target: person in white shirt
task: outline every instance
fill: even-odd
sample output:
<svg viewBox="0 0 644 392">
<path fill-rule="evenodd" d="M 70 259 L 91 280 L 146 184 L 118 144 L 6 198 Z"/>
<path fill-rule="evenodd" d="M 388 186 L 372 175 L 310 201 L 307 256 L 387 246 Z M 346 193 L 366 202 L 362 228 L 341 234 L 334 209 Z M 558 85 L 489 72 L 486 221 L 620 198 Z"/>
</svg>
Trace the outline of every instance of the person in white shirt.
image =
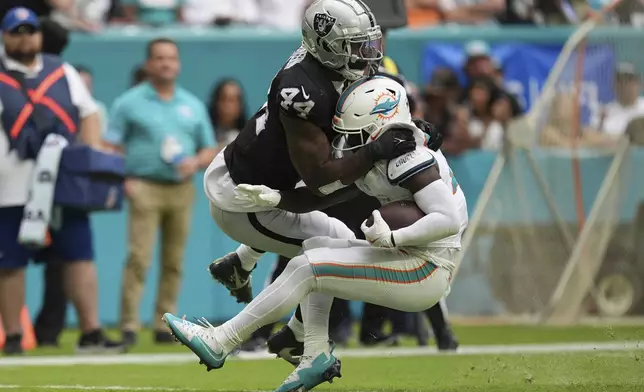
<svg viewBox="0 0 644 392">
<path fill-rule="evenodd" d="M 0 54 L 0 315 L 7 340 L 3 349 L 6 354 L 22 354 L 20 315 L 25 299 L 25 269 L 29 260 L 63 262 L 66 294 L 77 309 L 81 332 L 78 349 L 82 351 L 95 350 L 121 350 L 121 346 L 107 339 L 103 333 L 98 320 L 97 278 L 93 258 L 92 236 L 88 214 L 78 211 L 62 210 L 58 219 L 52 216 L 48 229 L 49 239 L 40 250 L 29 248 L 18 241 L 25 206 L 29 200 L 31 181 L 34 174 L 35 161 L 44 140 L 43 134 L 57 134 L 71 142 L 78 140 L 95 148 L 100 146 L 100 123 L 96 104 L 75 69 L 56 56 L 42 54 L 42 34 L 39 20 L 33 11 L 23 7 L 17 7 L 10 10 L 0 22 L 4 52 Z M 24 90 L 32 91 L 28 100 Z"/>
<path fill-rule="evenodd" d="M 644 98 L 640 96 L 641 90 L 641 81 L 639 73 L 633 64 L 627 63 L 620 63 L 617 67 L 614 82 L 615 100 L 607 104 L 591 122 L 591 128 L 611 137 L 618 137 L 624 134 L 630 121 L 639 117 L 644 117 Z"/>
<path fill-rule="evenodd" d="M 209 0 L 186 0 L 183 15 L 185 23 L 192 25 L 209 25 L 216 21 L 226 20 L 233 23 L 256 25 L 267 28 L 294 31 L 300 29 L 303 12 L 311 2 L 310 0 L 219 0 L 215 1 Z"/>
<path fill-rule="evenodd" d="M 66 28 L 70 30 L 89 31 L 96 31 L 101 29 L 105 23 L 106 17 L 110 7 L 110 0 L 76 0 L 69 3 L 67 7 L 55 9 L 51 15 L 51 19 L 59 23 Z"/>
</svg>

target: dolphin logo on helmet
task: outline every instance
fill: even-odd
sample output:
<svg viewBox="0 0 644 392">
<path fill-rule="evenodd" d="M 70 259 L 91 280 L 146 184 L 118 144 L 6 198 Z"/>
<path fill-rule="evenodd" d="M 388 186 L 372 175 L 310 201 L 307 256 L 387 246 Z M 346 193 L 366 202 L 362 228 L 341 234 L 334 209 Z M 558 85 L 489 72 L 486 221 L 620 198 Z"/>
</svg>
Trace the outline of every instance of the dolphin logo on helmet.
<svg viewBox="0 0 644 392">
<path fill-rule="evenodd" d="M 369 114 L 377 114 L 381 116 L 386 118 L 391 116 L 393 112 L 397 111 L 398 106 L 400 102 L 400 96 L 394 100 L 390 96 L 386 96 L 387 100 L 383 102 L 379 102 L 382 98 L 382 97 L 378 100 L 376 105 Z"/>
</svg>

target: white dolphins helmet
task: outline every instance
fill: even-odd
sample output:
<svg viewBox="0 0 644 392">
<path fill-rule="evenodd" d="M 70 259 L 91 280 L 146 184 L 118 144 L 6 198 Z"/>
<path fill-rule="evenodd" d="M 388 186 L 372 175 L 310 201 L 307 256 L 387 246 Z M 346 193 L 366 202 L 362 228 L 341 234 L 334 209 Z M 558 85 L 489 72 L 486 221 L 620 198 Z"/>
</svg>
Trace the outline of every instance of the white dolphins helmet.
<svg viewBox="0 0 644 392">
<path fill-rule="evenodd" d="M 413 125 L 406 89 L 400 84 L 387 76 L 375 76 L 368 78 L 362 78 L 352 84 L 343 92 L 338 101 L 333 121 L 333 127 L 335 131 L 341 134 L 334 139 L 333 145 L 336 150 L 349 150 L 361 147 L 376 139 L 382 134 L 383 127 L 392 123 L 401 123 Z"/>
</svg>

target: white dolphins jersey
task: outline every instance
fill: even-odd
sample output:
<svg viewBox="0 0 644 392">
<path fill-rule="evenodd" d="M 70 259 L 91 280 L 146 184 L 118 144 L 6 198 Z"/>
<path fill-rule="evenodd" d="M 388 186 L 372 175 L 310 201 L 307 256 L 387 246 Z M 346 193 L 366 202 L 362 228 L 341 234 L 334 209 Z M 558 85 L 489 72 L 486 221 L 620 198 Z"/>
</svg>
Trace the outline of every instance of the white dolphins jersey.
<svg viewBox="0 0 644 392">
<path fill-rule="evenodd" d="M 370 171 L 362 178 L 356 181 L 357 187 L 365 193 L 377 198 L 383 205 L 397 201 L 413 201 L 413 194 L 408 190 L 398 185 L 419 172 L 437 163 L 442 181 L 451 189 L 457 205 L 460 229 L 457 234 L 428 244 L 427 248 L 460 248 L 462 234 L 468 223 L 468 216 L 465 196 L 445 158 L 440 150 L 435 152 L 426 147 L 426 134 L 417 129 L 413 132 L 418 146 L 414 151 L 389 161 L 378 161 Z"/>
</svg>

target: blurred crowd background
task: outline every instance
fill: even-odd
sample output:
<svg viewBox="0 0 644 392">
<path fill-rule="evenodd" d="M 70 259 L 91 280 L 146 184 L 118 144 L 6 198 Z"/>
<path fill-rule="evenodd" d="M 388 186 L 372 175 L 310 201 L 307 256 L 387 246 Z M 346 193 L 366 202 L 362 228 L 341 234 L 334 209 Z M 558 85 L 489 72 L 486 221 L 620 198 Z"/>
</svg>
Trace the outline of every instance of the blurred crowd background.
<svg viewBox="0 0 644 392">
<path fill-rule="evenodd" d="M 212 26 L 223 27 L 233 24 L 242 24 L 286 30 L 299 29 L 303 10 L 313 1 L 306 0 L 93 0 L 3 0 L 0 11 L 19 5 L 24 5 L 42 16 L 50 16 L 67 28 L 75 31 L 96 32 L 109 25 L 137 24 L 159 27 L 178 24 L 193 26 Z M 532 25 L 561 25 L 578 24 L 595 13 L 609 2 L 604 0 L 406 0 L 409 27 L 415 28 L 445 24 L 476 25 L 492 24 L 509 25 L 523 24 Z M 633 15 L 633 10 L 641 7 L 637 0 L 627 0 L 620 5 L 606 23 L 638 24 L 639 17 Z"/>
<path fill-rule="evenodd" d="M 118 28 L 124 26 L 149 26 L 158 28 L 161 36 L 166 26 L 197 26 L 224 29 L 229 26 L 256 26 L 275 30 L 294 31 L 299 29 L 303 12 L 312 0 L 4 0 L 0 6 L 0 16 L 14 6 L 23 5 L 35 11 L 39 16 L 47 17 L 67 30 L 89 34 L 99 34 L 104 28 Z M 498 60 L 493 57 L 487 44 L 482 41 L 473 41 L 465 48 L 466 58 L 462 69 L 437 68 L 425 86 L 410 85 L 419 103 L 416 114 L 436 124 L 446 133 L 448 141 L 443 149 L 449 154 L 458 154 L 471 148 L 499 149 L 502 137 L 502 129 L 509 119 L 520 115 L 525 109 L 504 83 L 504 71 Z M 579 24 L 599 11 L 608 2 L 599 0 L 405 0 L 409 28 L 424 28 L 442 25 L 515 25 L 558 26 Z M 247 116 L 243 88 L 235 78 L 219 80 L 212 88 L 207 105 L 218 142 L 225 144 L 235 138 L 235 130 L 240 128 Z M 625 0 L 612 12 L 603 17 L 603 24 L 638 26 L 638 22 L 644 14 L 644 4 L 636 0 Z M 634 66 L 625 63 L 620 72 L 619 96 L 639 94 L 639 75 Z M 570 143 L 547 132 L 543 135 L 545 144 L 555 145 Z M 77 64 L 91 89 L 93 74 L 89 65 Z M 132 71 L 132 84 L 145 80 L 145 70 L 142 66 Z M 562 112 L 552 114 L 558 121 L 572 112 L 566 109 L 566 97 L 560 97 Z M 612 122 L 597 119 L 592 125 L 597 129 Z M 611 143 L 601 137 L 587 142 L 598 144 Z M 458 75 L 463 70 L 468 83 L 464 85 Z M 618 129 L 608 133 L 619 133 Z M 102 110 L 107 113 L 104 104 Z"/>
</svg>

